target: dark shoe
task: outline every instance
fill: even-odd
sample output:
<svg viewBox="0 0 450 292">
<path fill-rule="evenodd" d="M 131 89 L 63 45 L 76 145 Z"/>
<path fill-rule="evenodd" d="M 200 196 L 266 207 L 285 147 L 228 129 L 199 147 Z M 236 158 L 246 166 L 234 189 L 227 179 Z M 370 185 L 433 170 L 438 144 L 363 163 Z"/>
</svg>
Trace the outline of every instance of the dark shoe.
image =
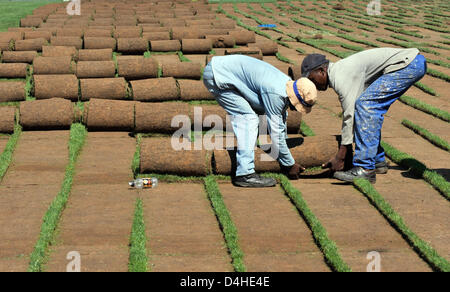
<svg viewBox="0 0 450 292">
<path fill-rule="evenodd" d="M 389 169 L 389 163 L 385 161 L 383 162 L 377 163 L 375 166 L 375 170 L 376 174 L 387 174 Z"/>
<path fill-rule="evenodd" d="M 234 177 L 236 178 L 232 181 L 233 185 L 241 187 L 252 187 L 256 188 L 261 187 L 272 187 L 276 185 L 276 180 L 272 178 L 268 178 L 262 177 L 255 173 L 247 175 Z"/>
<path fill-rule="evenodd" d="M 350 170 L 346 171 L 339 171 L 334 174 L 334 178 L 335 178 L 342 181 L 348 182 L 352 182 L 356 179 L 359 178 L 363 178 L 368 180 L 372 183 L 376 183 L 376 171 L 374 170 L 365 170 L 361 167 L 355 167 Z"/>
</svg>

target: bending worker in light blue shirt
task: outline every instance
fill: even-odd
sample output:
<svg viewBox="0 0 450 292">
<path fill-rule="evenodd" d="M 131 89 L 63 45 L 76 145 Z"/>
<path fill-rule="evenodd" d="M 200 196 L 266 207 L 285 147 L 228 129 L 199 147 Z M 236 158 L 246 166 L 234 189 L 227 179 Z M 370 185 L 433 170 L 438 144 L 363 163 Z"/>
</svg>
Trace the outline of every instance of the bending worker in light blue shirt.
<svg viewBox="0 0 450 292">
<path fill-rule="evenodd" d="M 204 84 L 231 117 L 231 122 L 238 145 L 236 156 L 237 162 L 236 174 L 233 178 L 233 185 L 244 187 L 265 187 L 277 185 L 273 178 L 263 178 L 255 173 L 254 154 L 258 132 L 259 118 L 258 114 L 265 114 L 267 118 L 267 124 L 273 147 L 278 150 L 278 159 L 282 172 L 292 179 L 296 179 L 302 170 L 301 166 L 296 164 L 286 143 L 286 127 L 287 111 L 288 107 L 303 113 L 308 113 L 315 102 L 317 95 L 317 91 L 314 84 L 305 77 L 293 82 L 290 77 L 271 65 L 252 57 L 242 55 L 215 56 L 205 68 L 203 78 Z"/>
</svg>

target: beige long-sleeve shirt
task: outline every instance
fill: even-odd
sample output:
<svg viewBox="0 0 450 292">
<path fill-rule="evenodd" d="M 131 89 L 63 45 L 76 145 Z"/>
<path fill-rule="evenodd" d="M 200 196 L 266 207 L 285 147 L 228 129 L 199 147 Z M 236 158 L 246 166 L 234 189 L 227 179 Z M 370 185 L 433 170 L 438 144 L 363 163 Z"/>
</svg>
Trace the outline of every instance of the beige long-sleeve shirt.
<svg viewBox="0 0 450 292">
<path fill-rule="evenodd" d="M 330 87 L 334 89 L 339 96 L 343 112 L 342 135 L 342 145 L 348 145 L 353 143 L 354 131 L 353 127 L 354 123 L 354 119 L 355 105 L 356 101 L 361 95 L 375 80 L 381 76 L 404 68 L 410 64 L 418 54 L 419 50 L 415 48 L 406 49 L 390 48 L 377 48 L 360 52 L 350 56 L 335 63 L 330 63 L 328 69 L 329 83 Z"/>
</svg>

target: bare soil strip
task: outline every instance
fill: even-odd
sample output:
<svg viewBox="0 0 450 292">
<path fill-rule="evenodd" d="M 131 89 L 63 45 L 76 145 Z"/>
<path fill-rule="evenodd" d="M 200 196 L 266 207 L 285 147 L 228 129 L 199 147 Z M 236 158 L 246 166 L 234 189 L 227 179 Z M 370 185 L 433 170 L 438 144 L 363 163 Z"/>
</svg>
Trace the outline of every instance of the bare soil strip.
<svg viewBox="0 0 450 292">
<path fill-rule="evenodd" d="M 0 186 L 0 223 L 1 227 L 0 234 L 0 271 L 27 271 L 29 257 L 39 236 L 42 219 L 50 204 L 60 190 L 68 160 L 68 149 L 69 131 L 48 131 L 46 132 L 23 132 L 14 153 L 12 162 Z"/>
<path fill-rule="evenodd" d="M 244 253 L 244 262 L 249 272 L 304 271 L 329 271 L 329 267 L 325 264 L 323 255 L 314 242 L 311 232 L 295 208 L 279 188 L 249 189 L 236 188 L 228 182 L 218 183 L 225 203 L 230 212 L 233 221 L 237 227 L 240 245 Z"/>
<path fill-rule="evenodd" d="M 70 251 L 78 251 L 81 256 L 81 271 L 128 271 L 128 266 L 129 248 L 128 248 L 137 191 L 128 188 L 128 181 L 132 179 L 131 163 L 136 147 L 135 140 L 129 137 L 127 133 L 114 132 L 108 133 L 96 133 L 92 132 L 88 134 L 86 142 L 77 164 L 77 171 L 74 179 L 74 183 L 67 207 L 62 216 L 57 244 L 52 250 L 46 270 L 51 271 L 65 271 L 68 263 L 66 256 Z"/>
<path fill-rule="evenodd" d="M 334 183 L 329 179 L 317 179 L 313 180 L 298 180 L 291 183 L 300 190 L 311 209 L 327 230 L 331 239 L 335 241 L 343 258 L 355 272 L 365 272 L 370 261 L 367 258 L 367 254 L 373 251 L 380 252 L 382 272 L 395 271 L 432 271 L 411 248 L 404 240 L 388 223 L 353 186 Z"/>
<path fill-rule="evenodd" d="M 149 266 L 152 272 L 221 272 L 232 271 L 231 260 L 226 247 L 223 236 L 202 184 L 186 183 L 162 183 L 156 188 L 143 192 L 144 210 L 145 223 L 147 228 L 147 236 L 149 240 Z"/>
</svg>

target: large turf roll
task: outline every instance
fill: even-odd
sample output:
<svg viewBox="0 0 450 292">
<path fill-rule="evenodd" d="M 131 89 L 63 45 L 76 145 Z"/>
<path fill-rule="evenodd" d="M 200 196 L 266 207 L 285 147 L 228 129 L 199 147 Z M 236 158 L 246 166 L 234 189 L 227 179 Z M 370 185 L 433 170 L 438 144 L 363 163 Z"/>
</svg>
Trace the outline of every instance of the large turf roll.
<svg viewBox="0 0 450 292">
<path fill-rule="evenodd" d="M 85 105 L 85 112 L 83 116 L 84 121 L 87 126 L 89 131 L 134 131 L 134 123 L 135 101 L 106 100 L 100 99 L 91 99 L 88 105 Z"/>
<path fill-rule="evenodd" d="M 46 130 L 65 129 L 69 129 L 74 119 L 74 112 L 72 102 L 61 98 L 52 98 L 45 100 L 25 101 L 20 104 L 20 122 L 24 129 L 25 130 Z"/>
<path fill-rule="evenodd" d="M 142 16 L 138 16 L 138 22 L 142 24 L 158 24 L 159 26 L 159 19 L 152 16 L 144 15 L 140 15 Z"/>
<path fill-rule="evenodd" d="M 293 138 L 287 139 L 288 146 L 296 162 L 307 168 L 320 166 L 328 161 L 332 157 L 335 155 L 338 149 L 338 142 L 336 136 L 315 136 L 317 137 Z M 215 173 L 226 175 L 234 175 L 236 163 L 235 150 L 214 150 L 214 157 Z M 279 172 L 280 170 L 279 163 L 266 153 L 259 148 L 255 149 L 255 170 L 258 172 Z"/>
<path fill-rule="evenodd" d="M 114 37 L 117 38 L 140 38 L 142 33 L 142 29 L 140 27 L 135 26 L 135 27 L 120 28 L 116 28 L 114 32 Z"/>
<path fill-rule="evenodd" d="M 288 72 L 289 76 L 294 80 L 297 80 L 301 78 L 302 76 L 301 71 L 301 67 L 296 65 L 289 67 Z"/>
<path fill-rule="evenodd" d="M 143 38 L 149 41 L 155 41 L 166 40 L 170 40 L 170 33 L 168 32 L 144 32 L 143 34 Z"/>
<path fill-rule="evenodd" d="M 21 101 L 25 100 L 26 96 L 25 87 L 25 82 L 23 81 L 0 81 L 0 102 L 4 102 Z"/>
<path fill-rule="evenodd" d="M 20 26 L 23 27 L 39 27 L 42 22 L 42 19 L 37 17 L 25 17 L 27 18 L 22 18 L 20 21 Z"/>
<path fill-rule="evenodd" d="M 295 133 L 295 134 L 299 133 L 302 120 L 302 115 L 300 112 L 296 111 L 288 110 L 287 127 L 288 134 L 289 133 Z"/>
<path fill-rule="evenodd" d="M 148 79 L 136 81 L 132 81 L 131 84 L 134 100 L 141 101 L 160 101 L 175 100 L 179 99 L 179 91 L 175 79 L 171 77 L 166 78 L 158 78 Z"/>
<path fill-rule="evenodd" d="M 111 37 L 112 35 L 112 29 L 97 29 L 90 27 L 92 28 L 87 29 L 84 34 L 84 37 Z"/>
<path fill-rule="evenodd" d="M 210 93 L 204 85 L 202 81 L 198 80 L 187 80 L 179 79 L 178 82 L 180 90 L 180 96 L 182 100 L 214 100 L 214 96 Z"/>
<path fill-rule="evenodd" d="M 183 53 L 193 54 L 197 53 L 202 54 L 207 54 L 211 51 L 212 47 L 212 40 L 210 39 L 183 39 L 182 42 L 182 49 Z"/>
<path fill-rule="evenodd" d="M 77 57 L 77 49 L 73 46 L 44 46 L 43 49 L 42 53 L 42 57 L 57 57 L 70 56 L 74 61 Z"/>
<path fill-rule="evenodd" d="M 117 42 L 115 38 L 109 37 L 85 37 L 84 40 L 84 48 L 87 49 L 109 49 L 116 50 Z"/>
<path fill-rule="evenodd" d="M 132 54 L 141 54 L 145 52 L 149 49 L 148 41 L 146 39 L 142 38 L 119 38 L 117 41 L 117 48 L 118 52 Z"/>
<path fill-rule="evenodd" d="M 77 72 L 76 74 L 78 78 L 111 78 L 115 77 L 116 70 L 116 66 L 114 61 L 79 61 L 77 64 Z"/>
<path fill-rule="evenodd" d="M 28 64 L 24 63 L 0 63 L 0 78 L 26 78 L 27 74 L 27 72 Z"/>
<path fill-rule="evenodd" d="M 16 108 L 14 107 L 4 106 L 6 107 L 0 107 L 0 133 L 4 133 L 9 134 L 14 132 L 15 120 L 15 116 Z"/>
<path fill-rule="evenodd" d="M 188 103 L 172 102 L 168 103 L 168 102 L 161 103 L 157 102 L 152 103 L 138 102 L 136 104 L 136 114 L 135 118 L 136 124 L 135 132 L 140 133 L 172 133 L 184 126 L 179 122 L 184 121 L 186 124 L 186 128 L 190 130 L 190 122 L 189 111 L 190 107 Z M 174 119 L 174 125 L 172 128 L 172 122 L 173 118 L 180 115 L 184 115 L 180 120 Z"/>
<path fill-rule="evenodd" d="M 43 75 L 70 74 L 74 74 L 76 71 L 76 64 L 72 61 L 72 57 L 68 56 L 64 56 L 62 57 L 36 57 L 33 62 L 33 73 L 39 75 Z"/>
<path fill-rule="evenodd" d="M 227 29 L 209 28 L 203 28 L 199 30 L 200 36 L 202 38 L 206 38 L 206 36 L 211 35 L 227 35 L 228 37 L 229 30 Z"/>
<path fill-rule="evenodd" d="M 33 39 L 42 38 L 46 40 L 49 43 L 52 35 L 50 31 L 28 31 L 24 33 L 24 39 Z"/>
<path fill-rule="evenodd" d="M 190 114 L 193 118 L 192 123 L 195 128 L 203 129 L 206 130 L 214 128 L 219 128 L 225 131 L 228 129 L 232 131 L 231 123 L 226 111 L 222 107 L 218 105 L 207 105 L 192 105 L 190 110 Z"/>
<path fill-rule="evenodd" d="M 160 27 L 155 27 L 153 26 L 149 27 L 145 25 L 142 25 L 143 31 L 143 33 L 158 32 L 165 32 L 170 33 L 171 29 L 172 28 L 167 27 L 163 27 L 159 26 Z"/>
<path fill-rule="evenodd" d="M 233 48 L 236 44 L 234 37 L 233 37 L 229 35 L 206 35 L 206 38 L 211 40 L 213 48 Z"/>
<path fill-rule="evenodd" d="M 181 41 L 183 39 L 199 39 L 201 36 L 200 32 L 201 31 L 190 28 L 184 27 L 173 27 L 172 30 L 172 39 Z"/>
<path fill-rule="evenodd" d="M 263 59 L 263 55 L 260 49 L 256 47 L 249 48 L 245 47 L 242 47 L 238 48 L 226 49 L 225 54 L 226 55 L 237 55 L 235 54 L 241 55 L 245 55 L 256 58 L 261 60 Z"/>
<path fill-rule="evenodd" d="M 23 51 L 19 52 L 11 51 L 4 51 L 2 55 L 2 62 L 5 63 L 26 63 L 31 64 L 36 56 L 38 55 L 37 51 Z"/>
<path fill-rule="evenodd" d="M 0 51 L 13 51 L 14 49 L 14 41 L 12 40 L 8 42 L 0 42 Z"/>
<path fill-rule="evenodd" d="M 202 73 L 202 64 L 195 62 L 163 62 L 162 67 L 162 73 L 164 77 L 170 77 L 186 79 L 201 79 Z"/>
<path fill-rule="evenodd" d="M 138 58 L 132 58 L 128 59 L 126 58 L 122 58 L 118 59 L 118 75 L 128 80 L 140 79 L 149 78 L 158 78 L 159 65 L 155 58 L 148 58 L 140 57 Z"/>
<path fill-rule="evenodd" d="M 111 61 L 113 57 L 113 53 L 112 49 L 94 49 L 96 50 L 88 49 L 78 50 L 78 61 Z"/>
<path fill-rule="evenodd" d="M 17 31 L 10 31 L 6 32 L 0 32 L 0 42 L 8 42 L 12 40 L 16 41 L 23 40 L 24 34 L 23 32 Z"/>
<path fill-rule="evenodd" d="M 34 75 L 35 93 L 35 97 L 38 99 L 47 99 L 57 97 L 68 99 L 74 101 L 78 101 L 78 78 L 74 75 Z"/>
<path fill-rule="evenodd" d="M 36 51 L 41 52 L 43 48 L 43 46 L 47 44 L 46 40 L 42 38 L 38 38 L 36 39 L 21 40 L 15 41 L 14 47 L 15 46 L 15 51 Z"/>
<path fill-rule="evenodd" d="M 56 36 L 59 37 L 73 37 L 82 38 L 84 35 L 84 29 L 79 27 L 73 27 L 69 28 L 58 28 L 56 32 Z"/>
<path fill-rule="evenodd" d="M 161 52 L 180 51 L 181 49 L 181 44 L 179 40 L 162 40 L 158 41 L 150 41 L 150 45 L 151 51 L 157 52 Z"/>
<path fill-rule="evenodd" d="M 236 25 L 235 21 L 231 20 L 227 21 L 225 20 L 221 20 L 219 21 L 215 21 L 212 23 L 214 27 L 224 29 L 235 29 Z"/>
<path fill-rule="evenodd" d="M 249 43 L 255 43 L 256 39 L 255 33 L 252 31 L 242 30 L 238 30 L 240 31 L 230 31 L 229 34 L 230 35 L 235 38 L 236 44 L 237 45 L 246 45 Z"/>
<path fill-rule="evenodd" d="M 250 44 L 247 46 L 252 47 L 256 47 L 260 49 L 263 55 L 275 55 L 278 51 L 278 45 L 276 42 L 269 40 L 265 40 L 263 41 L 259 41 L 253 44 Z"/>
<path fill-rule="evenodd" d="M 67 37 L 69 36 L 60 37 L 52 36 L 51 38 L 51 42 L 52 46 L 72 46 L 76 48 L 77 49 L 82 49 L 83 47 L 83 39 L 79 37 Z"/>
<path fill-rule="evenodd" d="M 185 176 L 204 176 L 211 173 L 211 152 L 204 150 L 174 150 L 171 143 L 171 138 L 146 138 L 142 140 L 140 156 L 140 173 L 147 173 L 175 174 Z"/>
<path fill-rule="evenodd" d="M 81 93 L 81 99 L 85 101 L 85 100 L 96 99 L 127 99 L 127 83 L 124 78 L 95 78 L 91 79 L 80 79 Z"/>
</svg>

